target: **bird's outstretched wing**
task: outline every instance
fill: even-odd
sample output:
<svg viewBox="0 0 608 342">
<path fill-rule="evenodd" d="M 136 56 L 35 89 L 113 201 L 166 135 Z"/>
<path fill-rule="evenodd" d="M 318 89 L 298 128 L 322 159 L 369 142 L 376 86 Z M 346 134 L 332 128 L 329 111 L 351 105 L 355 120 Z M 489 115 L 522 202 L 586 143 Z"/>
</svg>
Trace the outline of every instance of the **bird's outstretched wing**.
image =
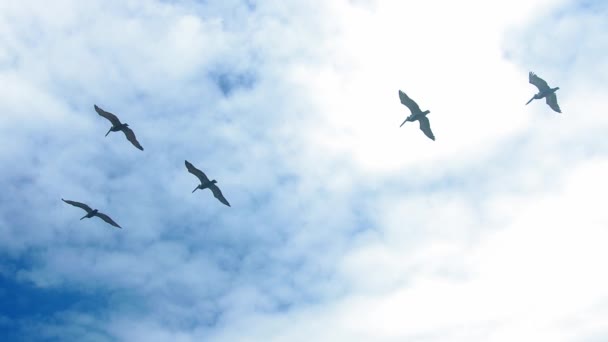
<svg viewBox="0 0 608 342">
<path fill-rule="evenodd" d="M 424 133 L 425 135 L 434 141 L 436 139 L 435 138 L 431 130 L 430 125 L 429 119 L 425 116 L 422 116 L 418 118 L 420 124 L 420 128 Z"/>
<path fill-rule="evenodd" d="M 209 182 L 209 178 L 200 170 L 195 167 L 189 162 L 186 159 L 185 164 L 189 172 L 196 176 L 201 182 L 201 184 L 208 182 Z"/>
<path fill-rule="evenodd" d="M 399 94 L 400 100 L 402 104 L 408 107 L 413 114 L 419 113 L 421 111 L 419 107 L 416 102 L 415 102 L 410 98 L 403 92 L 399 89 Z"/>
<path fill-rule="evenodd" d="M 529 72 L 529 82 L 537 87 L 540 93 L 541 92 L 546 91 L 550 89 L 546 81 L 545 81 L 532 72 Z"/>
<path fill-rule="evenodd" d="M 226 200 L 218 186 L 217 186 L 214 184 L 213 184 L 209 187 L 213 193 L 215 198 L 216 198 L 221 202 L 226 205 L 230 207 L 230 205 L 228 201 Z"/>
<path fill-rule="evenodd" d="M 83 203 L 78 202 L 69 200 L 64 200 L 62 197 L 62 201 L 71 205 L 74 206 L 78 207 L 84 210 L 88 213 L 92 212 L 93 210 L 87 205 Z"/>
<path fill-rule="evenodd" d="M 123 228 L 120 226 L 107 215 L 103 213 L 99 212 L 98 212 L 94 215 L 99 217 L 103 220 L 111 225 L 116 227 L 119 228 Z"/>
<path fill-rule="evenodd" d="M 121 123 L 117 116 L 109 112 L 105 111 L 96 105 L 94 105 L 94 107 L 97 113 L 101 116 L 107 119 L 111 122 L 113 126 L 117 126 L 121 125 Z"/>
<path fill-rule="evenodd" d="M 143 148 L 137 140 L 135 135 L 133 131 L 128 127 L 123 127 L 122 130 L 128 140 L 137 148 L 143 151 L 144 150 Z"/>
<path fill-rule="evenodd" d="M 559 113 L 561 113 L 561 110 L 557 102 L 557 98 L 555 93 L 551 93 L 551 94 L 546 96 L 546 103 L 555 111 Z"/>
</svg>

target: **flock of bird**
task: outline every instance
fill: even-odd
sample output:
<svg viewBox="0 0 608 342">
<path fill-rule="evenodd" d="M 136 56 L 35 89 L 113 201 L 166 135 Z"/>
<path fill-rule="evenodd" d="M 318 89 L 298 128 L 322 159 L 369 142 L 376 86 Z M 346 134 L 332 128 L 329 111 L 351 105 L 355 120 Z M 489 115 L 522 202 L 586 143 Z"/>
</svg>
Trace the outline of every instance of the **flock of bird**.
<svg viewBox="0 0 608 342">
<path fill-rule="evenodd" d="M 96 105 L 94 105 L 95 111 L 101 116 L 110 121 L 112 125 L 105 136 L 107 137 L 110 132 L 115 132 L 122 131 L 130 142 L 137 148 L 143 151 L 144 149 L 138 141 L 133 130 L 130 129 L 128 123 L 122 123 L 117 116 L 100 108 Z M 204 172 L 198 169 L 186 160 L 185 165 L 188 171 L 199 179 L 200 183 L 192 192 L 193 193 L 199 189 L 210 189 L 215 197 L 222 203 L 230 207 L 229 203 L 226 199 L 217 185 L 216 186 L 217 181 L 214 179 L 210 181 Z M 107 215 L 98 211 L 98 209 L 92 209 L 86 204 L 80 202 L 62 199 L 62 201 L 71 205 L 85 210 L 88 213 L 79 220 L 96 216 L 113 226 L 119 228 L 123 228 Z"/>
<path fill-rule="evenodd" d="M 428 110 L 422 111 L 417 103 L 407 96 L 403 91 L 399 90 L 399 94 L 400 102 L 407 107 L 411 113 L 403 122 L 400 127 L 407 122 L 419 121 L 420 129 L 426 136 L 434 141 L 435 137 L 430 127 L 430 123 L 427 115 L 431 112 Z M 560 114 L 561 110 L 557 102 L 557 98 L 555 93 L 560 87 L 551 88 L 542 78 L 531 72 L 529 74 L 529 82 L 538 88 L 538 93 L 533 96 L 526 104 L 527 105 L 535 99 L 540 99 L 545 98 L 547 103 L 551 109 Z M 110 121 L 112 125 L 105 136 L 107 137 L 110 132 L 115 132 L 122 131 L 127 139 L 139 150 L 144 150 L 127 123 L 122 123 L 117 116 L 94 105 L 95 111 L 101 116 Z M 200 183 L 192 192 L 193 194 L 196 190 L 210 189 L 215 197 L 222 203 L 230 207 L 229 203 L 226 199 L 217 185 L 216 179 L 210 180 L 205 173 L 198 169 L 186 160 L 185 165 L 188 171 L 199 179 Z M 71 205 L 85 210 L 88 213 L 79 220 L 96 216 L 113 226 L 119 228 L 123 228 L 107 215 L 98 211 L 98 209 L 92 209 L 86 204 L 70 200 L 61 200 Z"/>
<path fill-rule="evenodd" d="M 412 122 L 418 120 L 420 125 L 420 129 L 426 136 L 434 141 L 435 138 L 431 130 L 429 119 L 425 116 L 431 112 L 427 110 L 423 112 L 415 101 L 410 98 L 403 92 L 399 89 L 399 95 L 401 103 L 410 109 L 411 115 L 407 117 L 400 127 L 408 121 Z M 560 87 L 550 88 L 548 83 L 531 71 L 529 74 L 529 83 L 530 83 L 537 87 L 539 92 L 532 97 L 526 104 L 527 105 L 535 99 L 540 99 L 545 98 L 548 105 L 557 113 L 561 113 L 561 110 L 557 102 L 557 98 L 555 93 Z"/>
</svg>

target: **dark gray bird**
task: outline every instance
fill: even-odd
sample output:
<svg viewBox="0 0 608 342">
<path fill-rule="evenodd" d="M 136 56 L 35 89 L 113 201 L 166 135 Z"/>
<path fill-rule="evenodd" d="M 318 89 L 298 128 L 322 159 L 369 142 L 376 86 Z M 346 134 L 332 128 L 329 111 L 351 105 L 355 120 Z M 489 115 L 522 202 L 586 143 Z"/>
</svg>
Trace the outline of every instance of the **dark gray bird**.
<svg viewBox="0 0 608 342">
<path fill-rule="evenodd" d="M 79 220 L 81 220 L 85 218 L 91 218 L 94 216 L 96 216 L 100 218 L 111 225 L 116 227 L 119 228 L 123 228 L 120 226 L 108 216 L 105 214 L 98 211 L 98 209 L 92 209 L 87 205 L 83 203 L 78 202 L 69 200 L 64 200 L 62 197 L 62 201 L 69 204 L 73 206 L 79 207 L 87 212 L 88 213 Z"/>
<path fill-rule="evenodd" d="M 101 116 L 109 120 L 112 124 L 112 126 L 106 134 L 106 138 L 110 132 L 114 132 L 123 131 L 127 139 L 137 148 L 143 151 L 144 149 L 137 140 L 135 135 L 133 131 L 129 128 L 127 123 L 121 123 L 117 116 L 98 107 L 98 106 L 94 105 L 96 112 Z"/>
<path fill-rule="evenodd" d="M 418 120 L 420 125 L 420 130 L 422 130 L 426 136 L 434 141 L 435 138 L 431 130 L 429 119 L 425 116 L 431 112 L 428 110 L 422 112 L 417 103 L 410 98 L 403 92 L 399 89 L 399 97 L 402 104 L 409 108 L 411 115 L 407 117 L 400 127 L 409 121 L 414 122 L 412 121 Z"/>
<path fill-rule="evenodd" d="M 219 188 L 215 185 L 217 182 L 215 179 L 210 181 L 208 177 L 200 170 L 195 167 L 189 162 L 186 159 L 185 164 L 188 171 L 194 175 L 200 180 L 201 184 L 196 187 L 192 192 L 193 193 L 198 189 L 202 190 L 208 188 L 213 192 L 214 197 L 224 204 L 230 207 L 229 202 L 225 198 Z"/>
<path fill-rule="evenodd" d="M 532 72 L 529 72 L 529 83 L 533 84 L 538 88 L 539 92 L 532 97 L 526 104 L 526 105 L 535 99 L 539 99 L 546 98 L 546 102 L 555 112 L 562 113 L 557 102 L 557 98 L 555 93 L 560 87 L 550 88 L 547 83 L 547 82 L 542 79 Z"/>
</svg>

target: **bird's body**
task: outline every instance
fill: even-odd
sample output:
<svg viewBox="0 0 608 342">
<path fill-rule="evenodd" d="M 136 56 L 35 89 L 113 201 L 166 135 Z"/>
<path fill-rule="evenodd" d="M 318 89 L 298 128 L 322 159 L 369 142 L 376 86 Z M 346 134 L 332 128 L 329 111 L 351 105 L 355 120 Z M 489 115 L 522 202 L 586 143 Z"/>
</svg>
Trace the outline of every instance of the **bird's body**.
<svg viewBox="0 0 608 342">
<path fill-rule="evenodd" d="M 84 216 L 79 220 L 81 220 L 85 218 L 90 218 L 94 217 L 98 213 L 98 209 L 94 209 L 89 212 Z M 68 203 L 70 202 L 66 201 L 64 202 Z"/>
<path fill-rule="evenodd" d="M 125 128 L 128 127 L 128 124 L 121 124 L 117 126 L 112 126 L 106 134 L 105 136 L 106 136 L 111 132 L 117 132 L 121 131 Z"/>
<path fill-rule="evenodd" d="M 92 209 L 87 205 L 83 203 L 78 202 L 69 200 L 64 200 L 62 197 L 62 201 L 69 204 L 73 206 L 79 207 L 87 212 L 87 214 L 81 218 L 79 219 L 81 220 L 85 218 L 91 218 L 95 216 L 99 217 L 100 218 L 111 225 L 116 227 L 119 228 L 123 228 L 120 226 L 108 216 L 105 214 L 98 211 L 98 209 Z"/>
<path fill-rule="evenodd" d="M 412 115 L 408 116 L 400 126 L 400 127 L 404 125 L 408 121 L 412 122 L 418 120 L 420 124 L 420 128 L 426 136 L 434 141 L 435 139 L 430 127 L 430 123 L 426 115 L 430 113 L 429 109 L 423 112 L 419 107 L 417 103 L 410 98 L 403 92 L 399 89 L 399 95 L 401 103 L 406 106 L 410 111 Z"/>
<path fill-rule="evenodd" d="M 219 188 L 216 184 L 217 182 L 215 179 L 211 180 L 200 170 L 195 167 L 190 163 L 186 159 L 185 163 L 187 170 L 194 175 L 200 180 L 201 184 L 196 187 L 192 192 L 193 193 L 199 189 L 203 190 L 206 189 L 210 189 L 216 198 L 222 203 L 230 207 L 229 202 L 225 198 Z"/>
<path fill-rule="evenodd" d="M 557 98 L 555 92 L 560 89 L 558 87 L 552 88 L 548 86 L 547 82 L 542 79 L 532 72 L 529 72 L 529 82 L 538 88 L 539 92 L 532 97 L 526 104 L 527 105 L 531 102 L 536 99 L 540 99 L 545 98 L 548 105 L 556 112 L 561 113 L 561 110 L 557 102 Z"/>
<path fill-rule="evenodd" d="M 203 190 L 211 187 L 212 185 L 217 183 L 217 181 L 216 180 L 212 180 L 204 183 L 202 183 L 195 189 L 199 189 Z M 194 189 L 193 192 L 195 191 Z"/>
<path fill-rule="evenodd" d="M 137 140 L 133 131 L 129 127 L 128 123 L 121 123 L 117 116 L 109 112 L 105 111 L 94 104 L 94 108 L 99 115 L 105 118 L 111 122 L 112 126 L 106 134 L 105 137 L 111 132 L 115 132 L 122 131 L 125 135 L 128 140 L 137 148 L 143 151 L 143 148 Z"/>
</svg>

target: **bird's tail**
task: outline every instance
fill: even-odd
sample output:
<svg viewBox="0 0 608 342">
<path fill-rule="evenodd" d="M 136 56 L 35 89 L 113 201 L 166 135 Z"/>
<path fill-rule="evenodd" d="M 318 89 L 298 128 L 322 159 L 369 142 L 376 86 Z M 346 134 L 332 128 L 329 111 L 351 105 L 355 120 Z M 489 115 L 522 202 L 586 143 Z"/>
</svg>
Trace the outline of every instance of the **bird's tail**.
<svg viewBox="0 0 608 342">
<path fill-rule="evenodd" d="M 88 216 L 88 212 L 86 215 L 79 219 L 81 220 L 87 217 Z"/>
<path fill-rule="evenodd" d="M 194 193 L 198 188 L 199 190 L 199 186 L 198 186 L 191 192 Z"/>
<path fill-rule="evenodd" d="M 534 100 L 535 97 L 533 97 L 525 104 L 527 105 Z"/>
<path fill-rule="evenodd" d="M 406 118 L 402 124 L 401 123 L 400 127 L 404 125 L 408 120 L 410 118 Z"/>
<path fill-rule="evenodd" d="M 108 132 L 107 132 L 105 136 L 107 137 L 107 135 L 111 132 L 112 128 L 110 128 Z"/>
</svg>

